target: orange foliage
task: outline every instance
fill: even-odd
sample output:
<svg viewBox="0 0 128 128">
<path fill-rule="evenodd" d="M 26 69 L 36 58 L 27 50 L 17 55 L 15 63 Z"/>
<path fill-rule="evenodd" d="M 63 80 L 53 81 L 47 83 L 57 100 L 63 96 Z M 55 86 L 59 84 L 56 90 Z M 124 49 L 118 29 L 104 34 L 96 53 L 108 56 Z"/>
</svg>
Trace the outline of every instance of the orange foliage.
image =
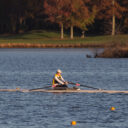
<svg viewBox="0 0 128 128">
<path fill-rule="evenodd" d="M 117 16 L 115 17 L 119 19 L 122 17 L 123 12 L 127 11 L 126 10 L 126 8 L 122 5 L 120 4 L 119 0 L 103 0 L 99 1 L 100 5 L 99 3 L 99 9 L 98 18 L 101 19 L 110 19 L 113 15 Z"/>
<path fill-rule="evenodd" d="M 60 24 L 62 23 L 66 25 L 68 28 L 71 25 L 76 26 L 81 28 L 82 27 L 87 25 L 85 24 L 89 24 L 93 22 L 92 21 L 91 19 L 88 19 L 93 15 L 94 11 L 93 13 L 94 9 L 93 6 L 89 6 L 89 3 L 91 3 L 91 0 L 45 0 L 44 2 L 45 14 L 49 16 L 48 17 L 47 19 L 52 22 L 55 22 Z"/>
</svg>

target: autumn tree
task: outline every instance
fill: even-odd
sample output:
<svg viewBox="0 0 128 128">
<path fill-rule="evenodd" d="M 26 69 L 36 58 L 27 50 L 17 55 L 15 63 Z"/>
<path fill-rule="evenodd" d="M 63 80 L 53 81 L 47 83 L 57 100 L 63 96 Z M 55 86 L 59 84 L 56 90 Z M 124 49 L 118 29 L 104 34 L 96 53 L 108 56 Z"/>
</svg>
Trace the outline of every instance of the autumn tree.
<svg viewBox="0 0 128 128">
<path fill-rule="evenodd" d="M 48 20 L 51 22 L 59 24 L 61 27 L 61 39 L 65 38 L 64 37 L 64 25 L 68 16 L 69 16 L 69 0 L 45 0 L 44 3 L 44 9 L 45 9 L 44 13 L 48 16 L 47 19 Z"/>
<path fill-rule="evenodd" d="M 70 38 L 73 39 L 73 27 L 77 27 L 83 30 L 82 33 L 83 33 L 83 37 L 84 37 L 84 33 L 87 29 L 87 25 L 92 24 L 94 20 L 96 10 L 95 9 L 93 5 L 92 7 L 90 6 L 89 5 L 90 0 L 69 0 L 70 2 L 70 9 L 69 13 L 70 15 L 71 16 L 67 17 L 67 23 L 70 27 Z"/>
<path fill-rule="evenodd" d="M 103 19 L 108 21 L 110 20 L 112 24 L 112 35 L 115 35 L 116 21 L 117 19 L 121 19 L 122 17 L 123 12 L 126 10 L 123 6 L 122 7 L 119 0 L 99 0 L 100 5 L 99 8 L 98 18 Z"/>
<path fill-rule="evenodd" d="M 121 24 L 120 22 L 122 30 L 127 33 L 128 31 L 127 32 L 128 28 L 128 0 L 120 0 L 120 2 L 121 6 L 125 7 L 125 11 L 122 15 L 121 22 L 120 20 Z"/>
<path fill-rule="evenodd" d="M 63 37 L 63 26 L 68 27 L 66 28 L 70 27 L 70 38 L 73 39 L 73 28 L 76 27 L 77 27 L 83 30 L 83 34 L 86 29 L 87 31 L 87 25 L 91 24 L 94 20 L 95 14 L 95 8 L 93 7 L 87 6 L 90 4 L 88 4 L 90 0 L 46 0 L 44 1 L 45 15 L 46 13 L 48 17 L 47 19 L 52 22 L 58 23 L 61 27 L 61 40 Z"/>
<path fill-rule="evenodd" d="M 91 0 L 83 0 L 85 7 L 86 11 L 85 9 L 83 13 L 84 14 L 81 19 L 83 19 L 83 21 L 81 21 L 81 27 L 80 27 L 82 30 L 82 38 L 84 38 L 84 34 L 86 30 L 87 31 L 88 30 L 87 26 L 92 25 L 94 22 L 97 11 L 97 8 L 95 4 L 94 3 L 93 5 Z M 88 15 L 89 17 L 84 16 L 87 15 L 87 11 L 88 13 Z"/>
</svg>

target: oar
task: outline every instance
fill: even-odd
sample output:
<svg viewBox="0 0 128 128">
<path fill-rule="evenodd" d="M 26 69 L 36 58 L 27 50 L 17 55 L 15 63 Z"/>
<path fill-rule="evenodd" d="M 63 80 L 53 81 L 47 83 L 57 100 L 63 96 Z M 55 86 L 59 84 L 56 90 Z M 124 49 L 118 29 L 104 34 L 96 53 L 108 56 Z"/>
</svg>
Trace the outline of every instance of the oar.
<svg viewBox="0 0 128 128">
<path fill-rule="evenodd" d="M 29 89 L 29 91 L 31 91 L 40 89 L 44 89 L 52 87 L 50 86 L 46 86 L 41 88 Z"/>
<path fill-rule="evenodd" d="M 79 84 L 79 86 L 81 86 L 93 89 L 100 90 L 102 90 L 100 88 L 96 88 L 91 86 L 83 85 Z M 77 83 L 69 82 L 67 83 L 75 85 L 77 86 Z"/>
</svg>

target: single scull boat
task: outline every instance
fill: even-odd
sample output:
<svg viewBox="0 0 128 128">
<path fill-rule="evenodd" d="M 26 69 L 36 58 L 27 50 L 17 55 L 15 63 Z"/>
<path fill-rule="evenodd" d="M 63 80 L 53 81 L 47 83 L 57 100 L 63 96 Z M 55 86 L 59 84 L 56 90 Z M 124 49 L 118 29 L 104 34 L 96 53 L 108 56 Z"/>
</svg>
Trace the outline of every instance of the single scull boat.
<svg viewBox="0 0 128 128">
<path fill-rule="evenodd" d="M 61 90 L 47 89 L 35 89 L 31 90 L 27 89 L 22 89 L 18 88 L 20 89 L 0 89 L 0 92 L 39 92 L 54 93 L 124 93 L 128 94 L 128 89 L 127 91 L 123 90 L 122 91 L 118 90 L 72 90 L 74 89 Z"/>
<path fill-rule="evenodd" d="M 69 90 L 71 89 L 67 90 L 69 89 L 65 90 L 61 90 L 47 89 L 36 89 L 38 90 L 33 90 L 29 92 L 43 92 L 56 93 L 128 93 L 128 91 L 112 90 Z"/>
</svg>

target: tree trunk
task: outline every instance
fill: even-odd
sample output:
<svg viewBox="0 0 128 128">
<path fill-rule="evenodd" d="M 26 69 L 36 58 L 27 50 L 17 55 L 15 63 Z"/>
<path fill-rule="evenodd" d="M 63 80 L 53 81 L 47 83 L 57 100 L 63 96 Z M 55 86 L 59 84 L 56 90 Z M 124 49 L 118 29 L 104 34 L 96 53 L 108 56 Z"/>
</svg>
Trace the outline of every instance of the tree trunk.
<svg viewBox="0 0 128 128">
<path fill-rule="evenodd" d="M 11 19 L 11 29 L 12 33 L 16 33 L 17 27 L 17 17 L 13 16 L 9 19 Z"/>
<path fill-rule="evenodd" d="M 16 23 L 13 22 L 12 25 L 12 33 L 16 33 Z"/>
<path fill-rule="evenodd" d="M 83 29 L 81 38 L 85 38 L 85 31 Z"/>
<path fill-rule="evenodd" d="M 113 10 L 112 23 L 112 36 L 116 35 L 115 34 L 115 21 L 116 23 L 115 18 L 115 11 L 114 10 L 115 0 L 112 1 L 113 6 Z"/>
<path fill-rule="evenodd" d="M 65 38 L 64 37 L 64 34 L 63 23 L 61 25 L 61 39 Z"/>
<path fill-rule="evenodd" d="M 115 15 L 113 15 L 113 19 L 111 20 L 113 20 L 112 25 L 112 36 L 116 35 L 115 34 Z"/>
<path fill-rule="evenodd" d="M 70 30 L 70 38 L 73 39 L 73 25 L 71 25 Z"/>
</svg>

